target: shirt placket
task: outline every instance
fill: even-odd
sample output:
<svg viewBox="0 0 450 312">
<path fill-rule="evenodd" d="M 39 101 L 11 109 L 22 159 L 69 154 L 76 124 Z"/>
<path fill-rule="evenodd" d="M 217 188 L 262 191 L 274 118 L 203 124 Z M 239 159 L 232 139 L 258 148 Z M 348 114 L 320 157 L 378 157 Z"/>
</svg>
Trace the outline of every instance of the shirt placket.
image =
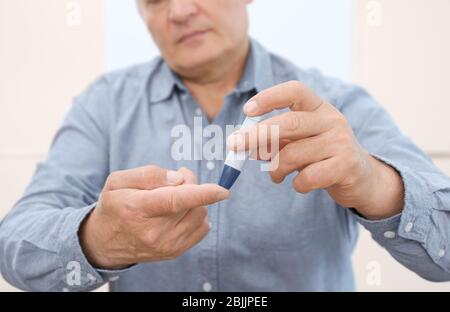
<svg viewBox="0 0 450 312">
<path fill-rule="evenodd" d="M 218 242 L 218 215 L 219 204 L 213 204 L 208 207 L 208 217 L 210 228 L 208 235 L 202 241 L 198 246 L 198 259 L 200 266 L 200 270 L 197 283 L 199 291 L 218 291 L 218 270 L 217 266 Z M 197 165 L 197 173 L 198 183 L 217 183 L 220 167 L 220 161 L 204 159 L 203 149 L 207 141 L 203 136 L 204 128 L 208 125 L 208 121 L 207 117 L 202 110 L 191 96 L 187 94 L 187 99 L 185 103 L 187 109 L 192 117 L 192 119 L 189 123 L 191 126 L 194 146 L 193 153 L 194 158 L 193 160 Z M 194 134 L 198 130 L 199 122 L 201 118 L 202 134 L 201 136 Z"/>
<path fill-rule="evenodd" d="M 208 207 L 208 217 L 210 230 L 208 234 L 199 245 L 199 262 L 200 266 L 199 283 L 199 290 L 207 292 L 212 291 L 219 291 L 219 261 L 218 261 L 220 234 L 220 210 L 222 203 L 216 203 Z M 223 165 L 223 159 L 215 160 L 209 160 L 204 157 L 203 149 L 209 140 L 203 136 L 201 140 L 194 136 L 195 151 L 200 151 L 201 155 L 195 155 L 196 159 L 200 156 L 198 171 L 198 183 L 218 183 Z M 240 121 L 241 109 L 236 105 L 236 101 L 243 101 L 240 97 L 235 94 L 231 94 L 225 98 L 224 109 L 214 120 L 214 124 L 218 125 L 223 129 L 225 137 L 226 123 L 233 124 Z M 192 113 L 193 117 L 201 118 L 203 129 L 209 124 L 207 117 L 192 97 L 190 97 L 188 106 Z"/>
</svg>

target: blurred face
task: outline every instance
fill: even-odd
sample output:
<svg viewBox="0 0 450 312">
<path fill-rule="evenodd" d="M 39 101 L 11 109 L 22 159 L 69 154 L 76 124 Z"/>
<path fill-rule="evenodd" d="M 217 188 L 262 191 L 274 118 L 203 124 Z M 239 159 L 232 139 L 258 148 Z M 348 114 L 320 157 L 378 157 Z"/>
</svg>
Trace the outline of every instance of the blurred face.
<svg viewBox="0 0 450 312">
<path fill-rule="evenodd" d="M 252 0 L 138 0 L 140 11 L 164 59 L 174 71 L 181 73 L 207 66 L 222 60 L 245 48 L 248 38 L 248 19 L 246 6 Z"/>
</svg>

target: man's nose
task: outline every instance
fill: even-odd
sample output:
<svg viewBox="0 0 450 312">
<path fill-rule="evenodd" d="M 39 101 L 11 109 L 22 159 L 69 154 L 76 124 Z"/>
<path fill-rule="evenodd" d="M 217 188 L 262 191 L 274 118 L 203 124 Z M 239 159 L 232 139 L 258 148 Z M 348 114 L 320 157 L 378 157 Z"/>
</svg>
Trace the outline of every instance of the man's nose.
<svg viewBox="0 0 450 312">
<path fill-rule="evenodd" d="M 198 10 L 197 5 L 195 0 L 170 0 L 170 19 L 175 22 L 178 23 L 183 23 L 187 21 L 190 17 L 196 14 Z"/>
</svg>

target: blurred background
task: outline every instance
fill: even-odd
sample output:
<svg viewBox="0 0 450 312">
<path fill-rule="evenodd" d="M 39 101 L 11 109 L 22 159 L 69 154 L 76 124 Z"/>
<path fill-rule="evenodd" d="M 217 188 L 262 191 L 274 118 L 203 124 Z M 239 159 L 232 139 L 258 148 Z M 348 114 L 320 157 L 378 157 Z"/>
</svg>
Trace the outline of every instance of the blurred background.
<svg viewBox="0 0 450 312">
<path fill-rule="evenodd" d="M 251 19 L 251 34 L 270 50 L 286 57 L 301 67 L 317 67 L 326 74 L 363 85 L 384 105 L 405 132 L 431 156 L 437 165 L 450 174 L 450 100 L 450 0 L 255 0 L 249 8 Z M 20 196 L 30 179 L 37 163 L 44 158 L 54 134 L 71 104 L 73 97 L 78 94 L 95 78 L 102 73 L 149 60 L 158 53 L 136 11 L 135 2 L 130 0 L 0 0 L 0 219 L 6 214 Z M 358 291 L 450 291 L 450 283 L 431 283 L 423 280 L 400 265 L 373 241 L 363 229 L 353 258 Z M 17 291 L 4 281 L 0 277 L 0 291 Z"/>
</svg>

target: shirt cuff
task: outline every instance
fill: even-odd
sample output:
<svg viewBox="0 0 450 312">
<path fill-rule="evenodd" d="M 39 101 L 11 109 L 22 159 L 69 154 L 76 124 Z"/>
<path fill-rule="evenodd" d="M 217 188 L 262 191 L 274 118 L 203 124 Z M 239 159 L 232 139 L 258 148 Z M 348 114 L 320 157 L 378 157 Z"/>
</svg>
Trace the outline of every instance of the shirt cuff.
<svg viewBox="0 0 450 312">
<path fill-rule="evenodd" d="M 412 240 L 421 244 L 427 251 L 433 261 L 443 267 L 445 266 L 445 242 L 441 242 L 441 235 L 437 234 L 432 219 L 434 196 L 434 191 L 423 177 L 419 176 L 416 172 L 394 161 L 378 155 L 371 155 L 374 157 L 392 167 L 400 174 L 404 184 L 404 208 L 402 213 L 383 220 L 369 220 L 359 215 L 353 210 L 356 220 L 366 228 L 372 235 L 375 240 L 382 246 L 388 248 L 402 243 L 402 239 Z"/>
<path fill-rule="evenodd" d="M 66 279 L 64 282 L 67 286 L 62 290 L 67 291 L 91 291 L 96 289 L 109 282 L 113 282 L 119 279 L 121 273 L 128 271 L 130 268 L 122 270 L 103 270 L 97 269 L 90 264 L 83 251 L 79 239 L 79 235 L 78 235 L 80 227 L 85 218 L 89 215 L 96 206 L 96 203 L 81 209 L 74 209 L 73 213 L 70 217 L 70 221 L 64 230 L 62 241 L 64 242 L 59 253 L 61 255 L 63 266 L 66 270 Z"/>
<path fill-rule="evenodd" d="M 430 218 L 431 210 L 429 203 L 432 199 L 432 194 L 428 191 L 428 187 L 424 181 L 411 170 L 401 165 L 381 156 L 372 154 L 372 156 L 390 166 L 397 171 L 400 175 L 404 184 L 404 208 L 402 213 L 386 219 L 378 220 L 369 220 L 355 213 L 357 221 L 372 233 L 373 237 L 381 244 L 387 239 L 389 240 L 397 236 L 416 241 L 422 244 L 426 243 L 431 220 Z M 383 187 L 381 184 L 379 187 Z"/>
</svg>

